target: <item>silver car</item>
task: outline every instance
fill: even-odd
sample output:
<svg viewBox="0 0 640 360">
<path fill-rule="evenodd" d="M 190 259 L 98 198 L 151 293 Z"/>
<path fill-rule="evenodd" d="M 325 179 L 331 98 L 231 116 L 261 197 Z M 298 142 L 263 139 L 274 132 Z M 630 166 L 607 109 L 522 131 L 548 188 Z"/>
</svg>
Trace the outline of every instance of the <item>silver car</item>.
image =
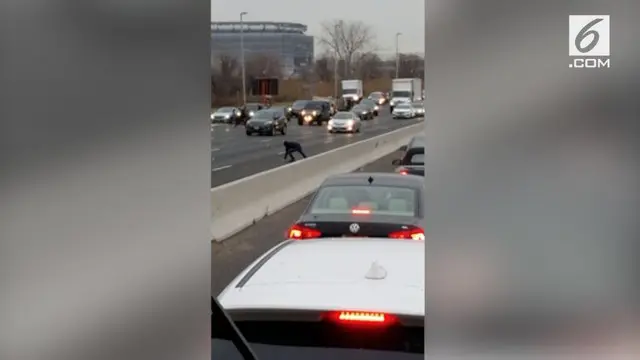
<svg viewBox="0 0 640 360">
<path fill-rule="evenodd" d="M 234 107 L 221 107 L 211 114 L 211 121 L 214 123 L 233 123 L 237 119 L 241 117 L 241 113 L 240 110 Z"/>
<path fill-rule="evenodd" d="M 328 123 L 327 128 L 328 132 L 331 133 L 341 132 L 348 133 L 359 133 L 361 129 L 361 121 L 360 117 L 356 114 L 348 111 L 338 112 L 332 117 Z"/>
<path fill-rule="evenodd" d="M 424 101 L 417 101 L 412 103 L 412 107 L 415 109 L 417 118 L 418 117 L 424 117 L 425 113 Z"/>
<path fill-rule="evenodd" d="M 393 119 L 411 119 L 416 117 L 417 113 L 412 104 L 408 103 L 398 103 L 394 108 L 392 114 Z"/>
</svg>

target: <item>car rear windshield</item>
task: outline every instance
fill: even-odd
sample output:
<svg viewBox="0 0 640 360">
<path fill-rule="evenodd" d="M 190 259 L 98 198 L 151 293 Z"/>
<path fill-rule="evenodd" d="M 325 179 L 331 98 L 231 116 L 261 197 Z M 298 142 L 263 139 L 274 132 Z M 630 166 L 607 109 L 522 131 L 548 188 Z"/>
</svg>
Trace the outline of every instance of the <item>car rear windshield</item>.
<svg viewBox="0 0 640 360">
<path fill-rule="evenodd" d="M 307 101 L 296 101 L 292 104 L 292 108 L 297 109 L 301 109 L 309 102 Z"/>
<path fill-rule="evenodd" d="M 411 92 L 407 91 L 393 91 L 392 93 L 392 97 L 404 98 L 408 98 L 411 97 Z"/>
<path fill-rule="evenodd" d="M 274 114 L 272 111 L 268 110 L 263 110 L 256 112 L 254 116 L 254 119 L 272 119 Z"/>
<path fill-rule="evenodd" d="M 424 154 L 422 153 L 417 153 L 412 155 L 411 156 L 409 160 L 409 161 L 411 165 L 424 165 L 424 159 L 425 161 Z"/>
<path fill-rule="evenodd" d="M 322 108 L 322 104 L 324 103 L 318 102 L 309 102 L 304 105 L 304 109 L 315 110 L 321 110 Z"/>
<path fill-rule="evenodd" d="M 235 323 L 259 360 L 276 360 L 289 359 L 312 360 L 411 360 L 424 359 L 424 327 L 391 326 L 387 327 L 367 326 L 356 327 L 324 322 L 310 322 L 244 321 Z M 243 358 L 238 350 L 228 338 L 212 329 L 212 359 L 242 360 Z"/>
<path fill-rule="evenodd" d="M 419 195 L 417 190 L 409 187 L 375 186 L 348 185 L 346 186 L 327 186 L 320 189 L 314 199 L 309 211 L 310 214 L 351 214 L 355 210 L 369 211 L 372 215 L 382 215 L 416 217 L 417 212 Z"/>
</svg>

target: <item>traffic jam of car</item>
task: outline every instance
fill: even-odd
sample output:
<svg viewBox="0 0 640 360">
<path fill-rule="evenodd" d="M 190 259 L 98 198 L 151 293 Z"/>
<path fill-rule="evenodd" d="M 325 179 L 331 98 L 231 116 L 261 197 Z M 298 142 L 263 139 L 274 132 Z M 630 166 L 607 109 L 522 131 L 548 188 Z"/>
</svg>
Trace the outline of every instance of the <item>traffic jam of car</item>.
<svg viewBox="0 0 640 360">
<path fill-rule="evenodd" d="M 310 99 L 302 99 L 294 101 L 288 106 L 273 105 L 269 103 L 249 102 L 241 106 L 221 107 L 211 113 L 211 124 L 231 124 L 235 126 L 244 126 L 247 136 L 258 135 L 274 136 L 279 134 L 286 135 L 288 126 L 292 123 L 302 126 L 317 126 L 326 127 L 328 133 L 357 133 L 361 131 L 363 122 L 372 120 L 379 116 L 384 111 L 394 119 L 410 119 L 421 118 L 425 116 L 423 92 L 417 90 L 422 86 L 421 79 L 393 79 L 391 92 L 374 91 L 365 97 L 363 82 L 359 80 L 342 80 L 341 85 L 341 94 L 340 98 L 315 96 Z"/>
<path fill-rule="evenodd" d="M 259 359 L 352 359 L 355 353 L 357 359 L 422 359 L 424 355 L 425 289 L 424 285 L 425 247 L 425 221 L 424 136 L 418 135 L 398 150 L 398 159 L 391 162 L 396 168 L 387 172 L 356 172 L 328 176 L 312 194 L 306 207 L 283 233 L 282 242 L 263 253 L 235 277 L 212 302 L 212 325 L 232 320 L 236 333 L 219 326 L 212 326 L 212 358 L 239 359 L 237 347 L 240 342 L 246 343 Z M 296 118 L 304 124 L 326 121 L 328 132 L 359 132 L 362 121 L 376 115 L 375 102 L 360 103 L 347 110 L 338 109 L 328 117 L 333 108 L 331 102 L 316 99 L 296 102 L 289 108 L 258 109 L 246 123 L 247 133 L 284 134 L 291 119 Z M 404 103 L 396 102 L 396 109 L 402 109 Z"/>
</svg>

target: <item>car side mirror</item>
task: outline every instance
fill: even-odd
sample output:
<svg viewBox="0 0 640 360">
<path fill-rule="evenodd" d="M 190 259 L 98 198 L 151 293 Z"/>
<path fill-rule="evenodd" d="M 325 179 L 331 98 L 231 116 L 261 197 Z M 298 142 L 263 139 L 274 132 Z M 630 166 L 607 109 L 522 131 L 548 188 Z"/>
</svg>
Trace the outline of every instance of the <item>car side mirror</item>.
<svg viewBox="0 0 640 360">
<path fill-rule="evenodd" d="M 392 165 L 398 166 L 401 165 L 401 160 L 399 159 L 395 159 L 392 161 Z"/>
</svg>

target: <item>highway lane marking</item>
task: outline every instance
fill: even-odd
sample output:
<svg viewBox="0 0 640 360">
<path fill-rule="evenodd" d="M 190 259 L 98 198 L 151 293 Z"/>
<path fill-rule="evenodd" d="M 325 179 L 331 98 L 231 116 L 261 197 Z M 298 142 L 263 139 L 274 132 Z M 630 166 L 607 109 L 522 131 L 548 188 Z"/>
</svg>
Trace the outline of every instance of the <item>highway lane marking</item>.
<svg viewBox="0 0 640 360">
<path fill-rule="evenodd" d="M 227 165 L 218 167 L 212 169 L 212 172 L 214 172 L 226 169 L 232 167 L 232 165 Z"/>
<path fill-rule="evenodd" d="M 282 152 L 278 152 L 277 155 L 281 155 L 285 154 L 285 151 L 280 151 Z"/>
<path fill-rule="evenodd" d="M 213 152 L 219 151 L 222 149 L 218 148 L 214 148 L 210 150 Z"/>
</svg>

